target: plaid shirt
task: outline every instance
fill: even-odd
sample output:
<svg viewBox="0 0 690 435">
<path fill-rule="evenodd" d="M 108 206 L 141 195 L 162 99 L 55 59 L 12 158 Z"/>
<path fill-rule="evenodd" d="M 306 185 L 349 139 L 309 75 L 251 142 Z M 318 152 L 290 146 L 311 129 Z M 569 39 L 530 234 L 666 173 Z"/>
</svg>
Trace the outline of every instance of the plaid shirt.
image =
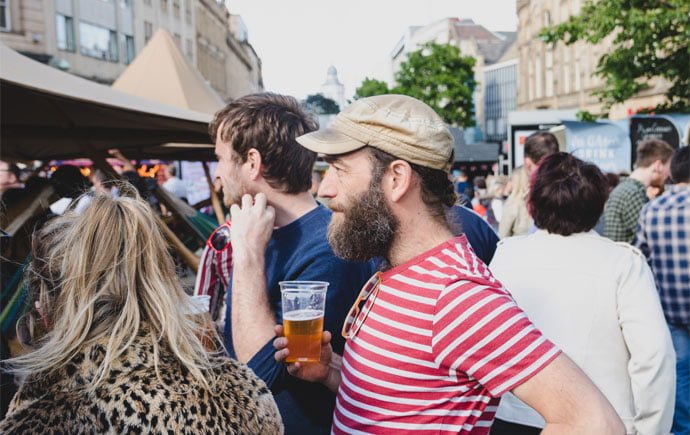
<svg viewBox="0 0 690 435">
<path fill-rule="evenodd" d="M 636 244 L 647 258 L 654 273 L 665 315 L 669 323 L 690 325 L 690 186 L 685 186 L 673 186 L 664 194 L 643 208 L 639 221 Z"/>
<path fill-rule="evenodd" d="M 603 236 L 619 242 L 633 243 L 635 232 L 641 209 L 648 200 L 644 184 L 637 180 L 630 178 L 626 178 L 612 191 L 606 204 L 604 212 L 604 218 L 605 224 Z"/>
</svg>

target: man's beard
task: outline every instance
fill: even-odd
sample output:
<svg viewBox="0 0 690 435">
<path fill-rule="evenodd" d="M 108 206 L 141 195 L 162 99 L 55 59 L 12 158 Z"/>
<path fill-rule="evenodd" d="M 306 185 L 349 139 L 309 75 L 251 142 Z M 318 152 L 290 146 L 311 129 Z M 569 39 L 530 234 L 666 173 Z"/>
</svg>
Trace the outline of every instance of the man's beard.
<svg viewBox="0 0 690 435">
<path fill-rule="evenodd" d="M 222 189 L 223 197 L 223 202 L 226 207 L 230 208 L 234 204 L 241 205 L 243 195 L 250 193 L 244 183 L 240 181 L 238 181 L 236 186 L 234 186 L 234 189 L 226 191 L 225 187 Z"/>
<path fill-rule="evenodd" d="M 343 204 L 344 209 L 339 217 L 335 214 L 328 228 L 328 242 L 337 256 L 350 261 L 365 261 L 375 257 L 386 257 L 392 245 L 399 222 L 390 209 L 380 189 L 380 182 L 372 181 L 368 190 L 358 196 L 352 204 Z"/>
</svg>

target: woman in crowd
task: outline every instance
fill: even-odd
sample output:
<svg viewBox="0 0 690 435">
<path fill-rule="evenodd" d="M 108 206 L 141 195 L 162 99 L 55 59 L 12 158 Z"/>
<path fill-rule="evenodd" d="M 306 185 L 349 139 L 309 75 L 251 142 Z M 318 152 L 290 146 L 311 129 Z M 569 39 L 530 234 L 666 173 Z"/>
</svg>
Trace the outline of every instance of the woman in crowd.
<svg viewBox="0 0 690 435">
<path fill-rule="evenodd" d="M 652 274 L 643 256 L 630 245 L 616 243 L 591 231 L 602 211 L 608 195 L 606 178 L 594 164 L 586 163 L 567 153 L 558 153 L 547 157 L 541 162 L 535 175 L 528 199 L 530 212 L 539 230 L 533 235 L 507 239 L 500 242 L 490 268 L 537 327 L 575 361 L 605 395 L 626 425 L 628 434 L 666 434 L 670 432 L 675 390 L 674 353 Z M 491 434 L 538 434 L 545 421 L 537 413 L 515 397 L 509 394 L 502 398 Z"/>
<path fill-rule="evenodd" d="M 512 190 L 503 205 L 498 231 L 501 239 L 517 235 L 524 235 L 528 233 L 529 229 L 532 224 L 532 220 L 527 209 L 526 202 L 526 198 L 529 188 L 529 180 L 526 169 L 522 166 L 515 169 L 511 177 Z"/>
<path fill-rule="evenodd" d="M 94 195 L 89 206 L 80 214 L 72 210 L 49 222 L 34 238 L 33 259 L 29 269 L 28 284 L 33 297 L 33 310 L 26 320 L 33 339 L 43 331 L 31 352 L 8 361 L 9 368 L 24 379 L 5 419 L 0 424 L 0 433 L 42 433 L 52 431 L 63 433 L 194 433 L 273 434 L 282 433 L 282 423 L 270 391 L 248 368 L 222 356 L 221 349 L 210 353 L 203 345 L 204 334 L 213 334 L 213 329 L 204 329 L 200 322 L 185 315 L 189 300 L 175 278 L 173 263 L 150 206 L 138 197 L 131 186 L 120 186 L 120 198 L 99 194 Z"/>
</svg>

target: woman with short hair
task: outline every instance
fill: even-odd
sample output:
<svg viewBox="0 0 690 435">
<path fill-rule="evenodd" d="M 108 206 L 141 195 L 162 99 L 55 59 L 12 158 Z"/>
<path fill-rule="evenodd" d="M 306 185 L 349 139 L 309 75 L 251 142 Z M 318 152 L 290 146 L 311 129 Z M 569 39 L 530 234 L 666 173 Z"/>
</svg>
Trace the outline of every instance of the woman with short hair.
<svg viewBox="0 0 690 435">
<path fill-rule="evenodd" d="M 563 152 L 546 157 L 541 161 L 533 180 L 528 199 L 528 206 L 538 230 L 535 234 L 501 240 L 489 268 L 509 291 L 534 324 L 580 366 L 609 400 L 625 424 L 628 434 L 666 434 L 670 432 L 675 390 L 674 353 L 652 274 L 644 258 L 638 250 L 627 244 L 616 243 L 591 231 L 603 210 L 608 194 L 606 178 L 596 166 Z M 491 434 L 538 434 L 544 422 L 540 415 L 509 393 L 502 398 Z"/>
<path fill-rule="evenodd" d="M 35 340 L 33 351 L 6 362 L 12 371 L 25 379 L 13 401 L 5 420 L 0 423 L 0 433 L 41 433 L 52 431 L 63 433 L 231 433 L 282 434 L 282 423 L 270 391 L 249 369 L 235 361 L 222 356 L 222 348 L 209 353 L 202 342 L 205 334 L 216 334 L 186 313 L 189 301 L 177 280 L 167 244 L 156 224 L 156 218 L 149 205 L 140 199 L 132 187 L 120 186 L 120 198 L 96 193 L 82 214 L 71 211 L 51 221 L 34 237 L 33 257 L 28 274 L 28 286 L 35 304 L 26 322 L 35 339 L 41 329 L 45 334 Z"/>
</svg>

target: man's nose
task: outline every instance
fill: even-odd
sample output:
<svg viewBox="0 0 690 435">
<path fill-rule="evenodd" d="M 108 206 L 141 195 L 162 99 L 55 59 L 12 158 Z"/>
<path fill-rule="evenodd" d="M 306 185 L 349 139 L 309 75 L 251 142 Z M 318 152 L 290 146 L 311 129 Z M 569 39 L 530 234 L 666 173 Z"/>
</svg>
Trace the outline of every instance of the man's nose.
<svg viewBox="0 0 690 435">
<path fill-rule="evenodd" d="M 334 171 L 329 168 L 326 172 L 324 178 L 323 178 L 318 190 L 317 195 L 323 198 L 334 198 L 337 194 L 337 187 L 336 185 Z"/>
</svg>

